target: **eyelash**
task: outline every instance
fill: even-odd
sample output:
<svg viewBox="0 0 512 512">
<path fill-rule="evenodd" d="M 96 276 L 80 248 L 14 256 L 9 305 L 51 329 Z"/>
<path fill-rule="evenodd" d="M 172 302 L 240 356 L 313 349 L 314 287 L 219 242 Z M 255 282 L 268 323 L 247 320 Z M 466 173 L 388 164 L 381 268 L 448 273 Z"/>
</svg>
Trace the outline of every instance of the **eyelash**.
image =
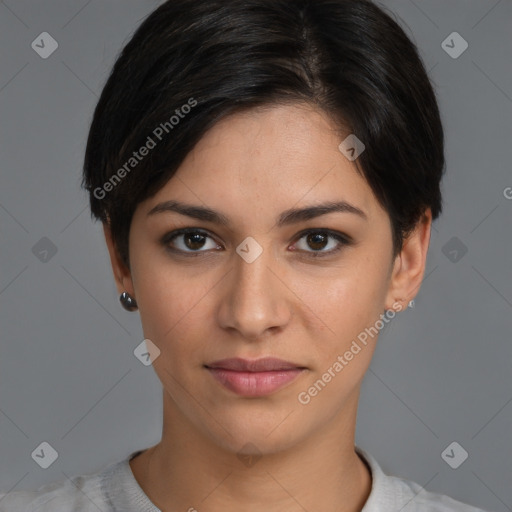
<svg viewBox="0 0 512 512">
<path fill-rule="evenodd" d="M 327 229 L 314 229 L 301 232 L 296 240 L 298 241 L 310 234 L 325 234 L 333 238 L 339 242 L 339 244 L 336 248 L 329 251 L 304 251 L 305 253 L 314 258 L 331 256 L 341 250 L 345 246 L 353 244 L 349 236 Z M 192 257 L 196 257 L 208 251 L 199 250 L 197 251 L 185 251 L 171 247 L 170 244 L 174 239 L 183 234 L 199 234 L 214 239 L 205 231 L 194 228 L 182 228 L 164 235 L 161 241 L 164 246 L 171 252 Z"/>
</svg>

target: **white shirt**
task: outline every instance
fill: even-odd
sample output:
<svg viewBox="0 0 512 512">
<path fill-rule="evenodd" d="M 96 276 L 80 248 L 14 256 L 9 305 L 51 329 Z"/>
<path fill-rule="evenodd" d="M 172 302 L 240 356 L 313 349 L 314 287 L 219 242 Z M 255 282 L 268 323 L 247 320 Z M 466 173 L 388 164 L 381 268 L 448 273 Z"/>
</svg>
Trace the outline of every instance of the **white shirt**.
<svg viewBox="0 0 512 512">
<path fill-rule="evenodd" d="M 129 461 L 143 450 L 137 450 L 124 459 L 109 465 L 96 473 L 72 477 L 72 481 L 64 480 L 44 485 L 33 491 L 21 490 L 0 494 L 0 512 L 162 512 L 150 500 L 139 485 L 132 472 Z M 455 500 L 447 496 L 426 491 L 417 483 L 394 476 L 386 475 L 373 457 L 355 445 L 355 450 L 368 465 L 372 475 L 372 485 L 370 494 L 361 512 L 486 512 L 483 510 Z M 191 511 L 195 507 L 200 512 L 200 504 L 191 504 Z"/>
</svg>

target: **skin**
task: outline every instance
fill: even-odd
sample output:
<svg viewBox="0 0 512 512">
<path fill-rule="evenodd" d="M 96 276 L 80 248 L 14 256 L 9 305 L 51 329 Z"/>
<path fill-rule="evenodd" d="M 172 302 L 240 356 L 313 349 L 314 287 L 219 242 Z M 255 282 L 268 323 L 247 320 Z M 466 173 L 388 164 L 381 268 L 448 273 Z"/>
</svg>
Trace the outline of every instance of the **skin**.
<svg viewBox="0 0 512 512">
<path fill-rule="evenodd" d="M 239 113 L 217 123 L 200 141 L 175 174 L 155 196 L 138 205 L 132 221 L 129 240 L 130 269 L 124 266 L 113 244 L 108 225 L 104 227 L 118 292 L 128 291 L 137 301 L 144 333 L 161 351 L 152 364 L 163 386 L 164 421 L 161 441 L 129 462 L 135 477 L 152 502 L 163 511 L 195 510 L 207 512 L 242 510 L 253 512 L 294 511 L 360 512 L 371 490 L 371 473 L 353 449 L 360 384 L 369 366 L 378 336 L 373 338 L 306 406 L 296 398 L 323 375 L 366 327 L 373 326 L 385 310 L 403 310 L 419 289 L 424 273 L 432 220 L 430 209 L 404 243 L 401 253 L 393 259 L 390 219 L 352 163 L 337 148 L 344 137 L 328 117 L 311 106 L 295 104 Z M 230 357 L 255 359 L 266 356 L 277 357 L 308 368 L 293 381 L 271 395 L 254 398 L 240 397 L 219 384 L 203 366 L 209 362 Z M 276 220 L 282 211 L 342 199 L 366 212 L 367 220 L 348 212 L 337 212 L 278 228 Z M 229 217 L 231 228 L 169 212 L 147 215 L 156 204 L 172 199 L 210 208 Z M 332 255 L 314 258 L 312 252 L 326 253 L 340 245 L 334 238 L 311 240 L 300 231 L 321 228 L 349 235 L 354 241 Z M 254 238 L 264 251 L 250 264 L 234 251 L 248 235 Z M 186 226 L 203 230 L 210 236 L 197 241 L 182 235 L 164 245 L 161 240 L 166 233 Z M 236 456 L 241 453 L 261 455 L 249 465 Z M 169 251 L 169 246 L 189 252 L 180 256 Z M 200 256 L 186 256 L 195 250 Z"/>
</svg>

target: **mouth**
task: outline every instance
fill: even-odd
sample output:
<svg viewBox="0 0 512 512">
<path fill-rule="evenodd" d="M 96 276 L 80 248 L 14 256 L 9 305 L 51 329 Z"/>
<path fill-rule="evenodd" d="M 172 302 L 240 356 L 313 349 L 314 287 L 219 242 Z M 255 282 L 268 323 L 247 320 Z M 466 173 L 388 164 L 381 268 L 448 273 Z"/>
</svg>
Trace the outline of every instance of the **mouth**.
<svg viewBox="0 0 512 512">
<path fill-rule="evenodd" d="M 263 358 L 255 360 L 248 360 L 240 358 L 232 358 L 216 361 L 205 366 L 215 380 L 229 390 L 241 396 L 252 397 L 265 396 L 274 393 L 293 381 L 308 368 L 298 364 L 274 358 Z"/>
</svg>

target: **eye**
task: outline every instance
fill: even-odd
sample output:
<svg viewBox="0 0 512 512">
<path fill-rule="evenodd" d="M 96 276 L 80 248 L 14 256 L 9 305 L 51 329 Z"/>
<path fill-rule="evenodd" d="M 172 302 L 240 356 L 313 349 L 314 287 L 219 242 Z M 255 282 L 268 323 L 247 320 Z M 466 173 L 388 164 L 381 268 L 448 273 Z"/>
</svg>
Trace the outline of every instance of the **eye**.
<svg viewBox="0 0 512 512">
<path fill-rule="evenodd" d="M 168 234 L 163 237 L 162 242 L 170 250 L 174 252 L 197 253 L 206 252 L 198 250 L 205 247 L 205 240 L 208 239 L 214 240 L 205 232 L 197 229 L 187 228 L 182 228 L 184 229 L 177 230 Z M 212 244 L 213 247 L 206 247 L 206 249 L 213 249 L 221 247 L 217 244 Z M 182 244 L 176 244 L 173 240 L 182 238 Z"/>
<path fill-rule="evenodd" d="M 221 246 L 214 242 L 213 239 L 207 232 L 193 228 L 183 228 L 164 235 L 162 239 L 162 244 L 171 251 L 177 253 L 185 253 L 190 256 L 196 256 L 209 250 L 221 249 Z M 317 229 L 300 233 L 299 242 L 304 239 L 308 245 L 313 251 L 302 248 L 298 248 L 302 252 L 308 253 L 308 256 L 317 257 L 328 256 L 340 251 L 343 247 L 351 244 L 351 238 L 341 233 L 325 229 Z M 328 250 L 321 250 L 329 246 L 328 242 L 329 238 L 335 240 L 334 247 Z M 211 247 L 206 242 L 208 239 L 212 240 Z M 176 243 L 177 239 L 181 243 Z"/>
<path fill-rule="evenodd" d="M 303 233 L 299 240 L 299 241 L 305 239 L 307 245 L 315 250 L 309 251 L 305 249 L 309 256 L 316 257 L 321 257 L 331 255 L 341 250 L 343 246 L 350 245 L 350 238 L 347 236 L 337 232 L 325 229 L 311 230 Z M 328 242 L 329 238 L 336 240 L 331 246 L 335 246 L 329 250 L 321 250 L 329 246 Z"/>
</svg>

